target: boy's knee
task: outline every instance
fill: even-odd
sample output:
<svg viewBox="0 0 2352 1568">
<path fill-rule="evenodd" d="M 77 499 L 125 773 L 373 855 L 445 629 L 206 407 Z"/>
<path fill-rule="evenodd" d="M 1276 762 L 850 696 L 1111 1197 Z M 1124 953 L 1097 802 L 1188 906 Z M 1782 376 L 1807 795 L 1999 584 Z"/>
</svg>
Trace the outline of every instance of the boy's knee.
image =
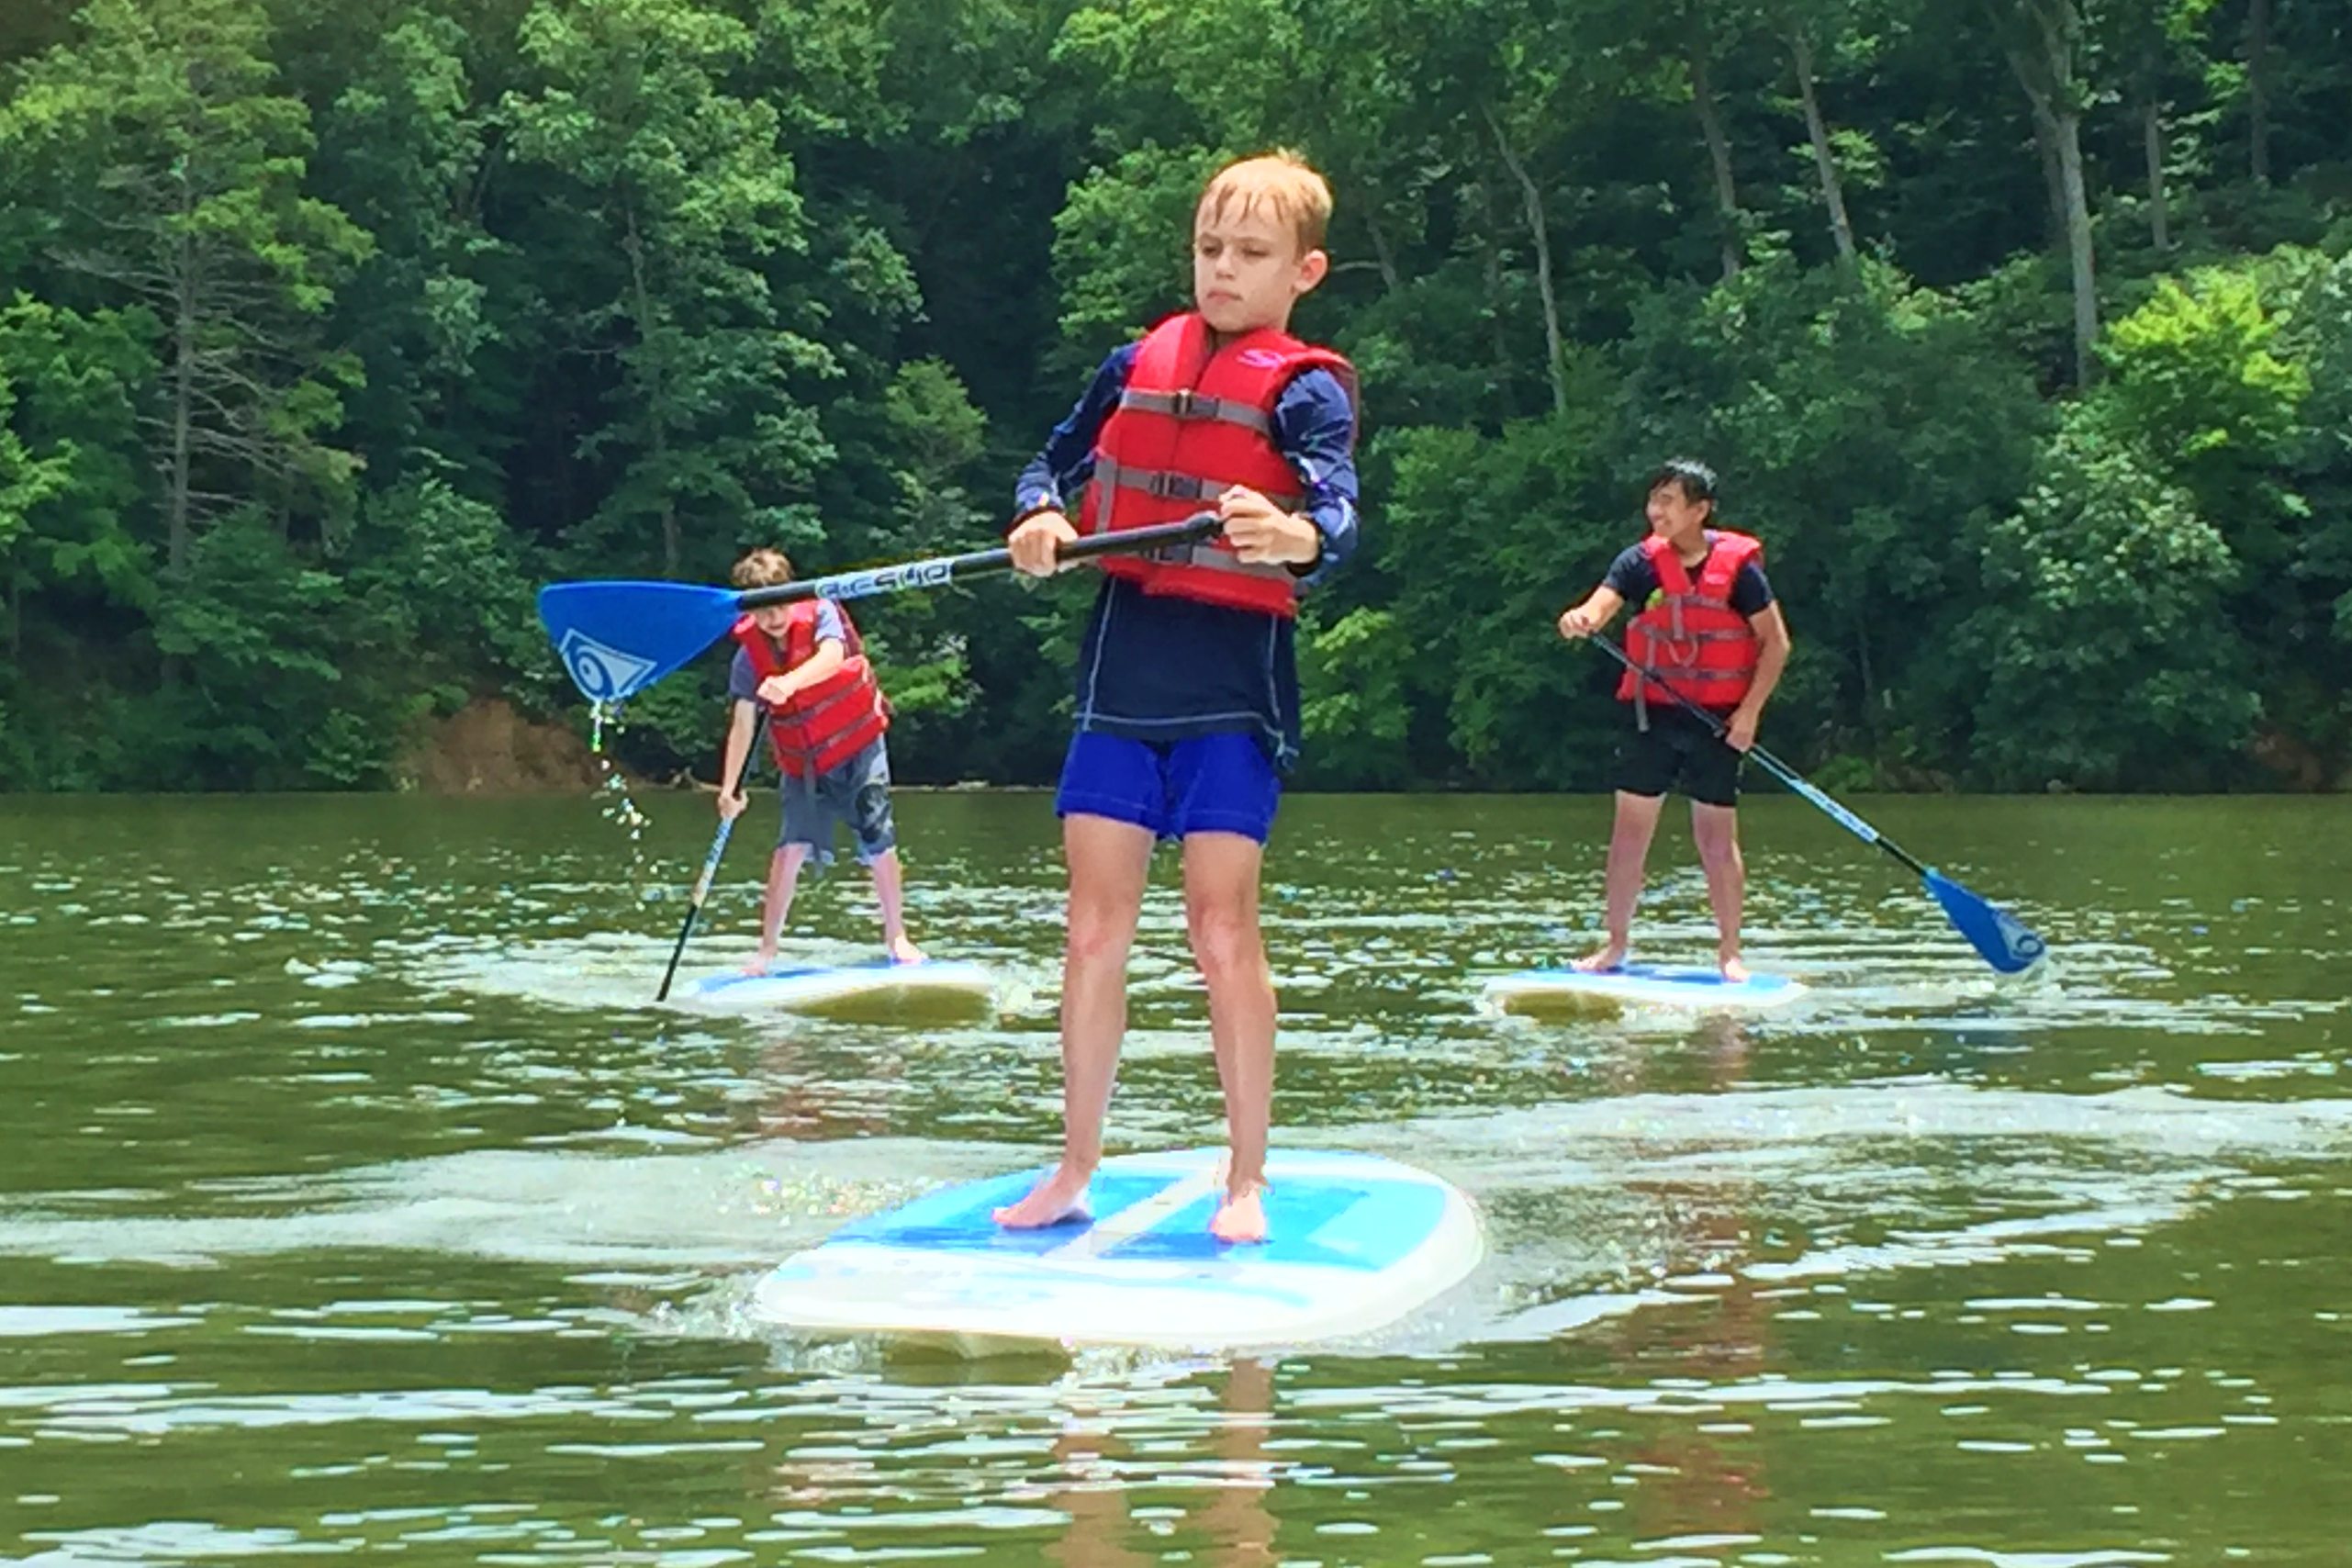
<svg viewBox="0 0 2352 1568">
<path fill-rule="evenodd" d="M 1738 859 L 1740 851 L 1736 834 L 1736 823 L 1727 813 L 1719 818 L 1698 817 L 1693 823 L 1693 839 L 1702 862 L 1709 865 L 1732 863 Z"/>
<path fill-rule="evenodd" d="M 1069 913 L 1067 941 L 1070 960 L 1080 963 L 1116 959 L 1124 954 L 1132 937 L 1134 917 L 1113 905 L 1091 902 L 1073 902 Z"/>
<path fill-rule="evenodd" d="M 1253 911 L 1238 902 L 1214 903 L 1187 910 L 1188 935 L 1194 956 L 1205 976 L 1213 981 L 1224 977 L 1247 975 L 1263 967 L 1263 948 L 1260 928 Z"/>
</svg>

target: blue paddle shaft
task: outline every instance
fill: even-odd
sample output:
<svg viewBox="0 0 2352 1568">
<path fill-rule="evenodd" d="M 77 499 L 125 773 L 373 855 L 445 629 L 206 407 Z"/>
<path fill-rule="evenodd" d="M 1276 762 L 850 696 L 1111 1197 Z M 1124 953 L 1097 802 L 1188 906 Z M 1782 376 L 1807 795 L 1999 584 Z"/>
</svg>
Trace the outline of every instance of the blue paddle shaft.
<svg viewBox="0 0 2352 1568">
<path fill-rule="evenodd" d="M 1896 846 L 1885 841 L 1877 830 L 1790 768 L 1774 755 L 1756 745 L 1748 754 L 1787 788 L 1813 804 L 1867 844 L 1884 846 L 1924 875 L 1926 871 Z"/>
<path fill-rule="evenodd" d="M 734 823 L 734 818 L 722 818 L 711 846 L 690 892 L 689 902 L 698 911 L 705 902 L 720 865 Z"/>
</svg>

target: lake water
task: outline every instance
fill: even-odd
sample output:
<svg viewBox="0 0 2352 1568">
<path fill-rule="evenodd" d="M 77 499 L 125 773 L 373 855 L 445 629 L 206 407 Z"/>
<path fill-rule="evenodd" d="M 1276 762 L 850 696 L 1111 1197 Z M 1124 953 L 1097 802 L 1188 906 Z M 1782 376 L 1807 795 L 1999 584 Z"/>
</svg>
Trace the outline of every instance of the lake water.
<svg viewBox="0 0 2352 1568">
<path fill-rule="evenodd" d="M 905 792 L 899 801 L 917 939 L 1005 978 L 994 1013 L 950 1021 L 734 1018 L 649 1002 L 711 826 L 707 800 L 654 795 L 639 841 L 587 801 L 294 798 L 0 800 L 0 1562 L 235 1563 L 397 1553 L 403 1562 L 1319 1564 L 2344 1564 L 2352 1444 L 2352 801 L 1875 800 L 1864 814 L 2050 937 L 2046 973 L 1999 982 L 1898 869 L 1795 801 L 1760 796 L 1747 809 L 1752 960 L 1812 988 L 1797 1006 L 1742 1022 L 1651 1012 L 1551 1023 L 1484 1014 L 1485 976 L 1580 954 L 1594 935 L 1604 798 L 1295 798 L 1268 862 L 1268 933 L 1283 999 L 1277 1138 L 1392 1154 L 1446 1175 L 1481 1206 L 1490 1251 L 1471 1282 L 1377 1339 L 1241 1359 L 1101 1350 L 975 1360 L 871 1341 L 796 1340 L 745 1311 L 762 1271 L 855 1215 L 1047 1156 L 1058 1129 L 1058 834 L 1043 794 Z M 1114 1149 L 1217 1141 L 1220 1106 L 1167 861 L 1146 909 Z M 1703 962 L 1712 936 L 1679 810 L 1654 856 L 1644 956 Z M 689 972 L 747 956 L 772 801 L 746 820 Z M 868 884 L 853 868 L 803 896 L 792 952 L 846 958 L 874 943 Z"/>
</svg>

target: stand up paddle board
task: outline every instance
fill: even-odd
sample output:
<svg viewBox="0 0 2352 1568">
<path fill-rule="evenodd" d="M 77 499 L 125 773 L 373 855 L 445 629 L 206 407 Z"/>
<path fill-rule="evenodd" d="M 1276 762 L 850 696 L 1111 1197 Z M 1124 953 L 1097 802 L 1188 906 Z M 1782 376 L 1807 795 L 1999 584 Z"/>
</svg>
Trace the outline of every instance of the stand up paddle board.
<svg viewBox="0 0 2352 1568">
<path fill-rule="evenodd" d="M 1206 1230 L 1222 1190 L 1218 1148 L 1128 1155 L 1103 1162 L 1089 1189 L 1094 1216 L 1036 1230 L 1006 1231 L 991 1219 L 992 1209 L 1019 1200 L 1046 1172 L 1040 1169 L 946 1188 L 850 1226 L 778 1267 L 756 1287 L 753 1314 L 803 1331 L 906 1335 L 976 1348 L 999 1339 L 1199 1350 L 1297 1343 L 1366 1332 L 1394 1321 L 1464 1279 L 1484 1247 L 1474 1210 L 1461 1192 L 1431 1174 L 1374 1155 L 1283 1149 L 1271 1155 L 1265 1205 L 1271 1238 L 1260 1244 L 1224 1245 Z"/>
<path fill-rule="evenodd" d="M 1554 1011 L 1633 1002 L 1715 1010 L 1753 1010 L 1780 1006 L 1798 998 L 1807 988 L 1786 976 L 1754 973 L 1743 982 L 1728 982 L 1715 968 L 1628 964 L 1606 971 L 1585 971 L 1571 968 L 1535 969 L 1497 977 L 1487 983 L 1484 993 L 1489 1004 L 1506 1012 Z"/>
<path fill-rule="evenodd" d="M 704 977 L 684 989 L 685 996 L 701 1005 L 732 1010 L 811 1010 L 856 1002 L 935 1007 L 984 1007 L 993 999 L 993 981 L 987 969 L 972 962 L 931 960 L 907 965 L 880 958 L 844 965 L 777 969 L 759 974 L 731 972 Z"/>
</svg>

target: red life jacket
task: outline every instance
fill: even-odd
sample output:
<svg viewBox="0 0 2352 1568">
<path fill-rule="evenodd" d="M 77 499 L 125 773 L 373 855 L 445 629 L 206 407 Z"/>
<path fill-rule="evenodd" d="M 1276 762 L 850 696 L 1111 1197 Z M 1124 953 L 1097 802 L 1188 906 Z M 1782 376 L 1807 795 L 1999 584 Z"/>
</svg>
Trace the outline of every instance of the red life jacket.
<svg viewBox="0 0 2352 1568">
<path fill-rule="evenodd" d="M 1712 548 L 1695 582 L 1672 544 L 1653 533 L 1641 546 L 1658 576 L 1659 590 L 1630 623 L 1626 636 L 1627 651 L 1636 664 L 1646 666 L 1689 701 L 1718 711 L 1736 708 L 1753 685 L 1761 646 L 1748 618 L 1731 607 L 1731 593 L 1738 573 L 1750 560 L 1762 561 L 1762 544 L 1754 537 L 1730 531 L 1708 531 Z M 1629 669 L 1620 679 L 1618 699 L 1634 703 L 1644 729 L 1649 701 L 1674 704 L 1657 682 L 1639 678 Z"/>
<path fill-rule="evenodd" d="M 836 605 L 846 635 L 843 665 L 830 677 L 797 692 L 783 707 L 770 711 L 768 729 L 772 746 L 782 771 L 796 776 L 813 776 L 838 767 L 886 733 L 890 711 L 863 652 L 862 640 L 845 609 Z M 799 666 L 816 655 L 817 600 L 802 600 L 791 604 L 781 645 L 761 632 L 749 613 L 738 618 L 730 633 L 745 651 L 759 680 Z"/>
<path fill-rule="evenodd" d="M 1260 329 L 1216 346 L 1200 315 L 1191 311 L 1164 320 L 1144 338 L 1119 402 L 1099 434 L 1081 532 L 1098 533 L 1182 520 L 1210 507 L 1226 488 L 1238 484 L 1257 490 L 1285 511 L 1303 505 L 1297 475 L 1271 440 L 1271 418 L 1280 394 L 1297 375 L 1317 366 L 1331 371 L 1352 391 L 1355 372 L 1343 357 L 1270 329 Z M 1221 539 L 1137 555 L 1099 557 L 1105 572 L 1142 584 L 1143 591 L 1289 618 L 1296 615 L 1296 577 L 1282 564 L 1242 564 L 1229 545 Z"/>
</svg>

